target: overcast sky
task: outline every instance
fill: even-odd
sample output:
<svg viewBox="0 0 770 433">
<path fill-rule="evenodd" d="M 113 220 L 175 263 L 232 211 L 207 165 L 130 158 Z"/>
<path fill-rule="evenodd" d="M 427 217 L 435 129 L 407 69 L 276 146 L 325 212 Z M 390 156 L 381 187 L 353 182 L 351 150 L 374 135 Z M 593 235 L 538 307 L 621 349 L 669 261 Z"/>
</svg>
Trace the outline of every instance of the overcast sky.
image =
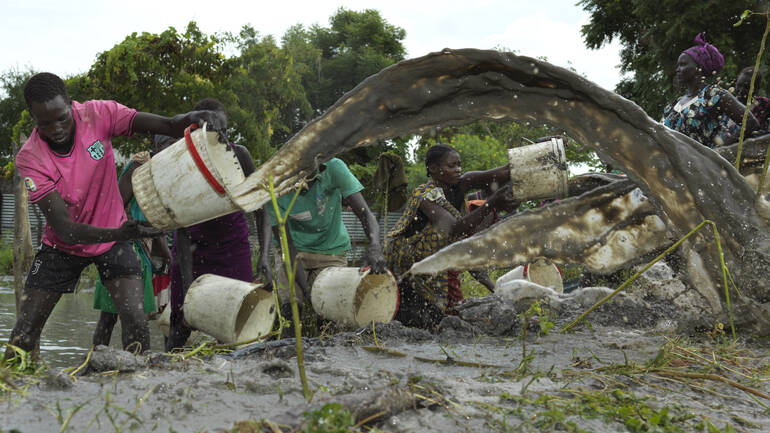
<svg viewBox="0 0 770 433">
<path fill-rule="evenodd" d="M 579 28 L 588 21 L 588 14 L 574 4 L 578 0 L 523 0 L 427 1 L 423 0 L 355 1 L 254 1 L 234 1 L 226 0 L 204 1 L 137 0 L 120 2 L 105 0 L 5 0 L 0 38 L 3 42 L 0 72 L 15 68 L 54 72 L 64 77 L 87 71 L 98 53 L 109 49 L 133 32 L 159 33 L 171 26 L 182 31 L 190 20 L 195 20 L 205 34 L 226 31 L 237 32 L 243 25 L 250 24 L 263 35 L 272 34 L 278 40 L 291 25 L 298 24 L 327 26 L 329 17 L 341 6 L 352 10 L 377 9 L 388 22 L 406 30 L 405 45 L 409 59 L 446 48 L 504 48 L 523 55 L 546 57 L 551 63 L 571 68 L 611 91 L 620 79 L 618 45 L 614 43 L 599 50 L 589 50 L 584 47 Z"/>
</svg>

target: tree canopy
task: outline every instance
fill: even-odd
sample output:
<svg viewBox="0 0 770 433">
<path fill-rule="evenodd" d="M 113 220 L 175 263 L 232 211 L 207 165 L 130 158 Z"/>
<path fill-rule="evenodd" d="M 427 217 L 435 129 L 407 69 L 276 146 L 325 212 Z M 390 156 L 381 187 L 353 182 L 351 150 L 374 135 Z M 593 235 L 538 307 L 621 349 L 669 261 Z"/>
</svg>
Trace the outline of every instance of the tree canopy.
<svg viewBox="0 0 770 433">
<path fill-rule="evenodd" d="M 300 25 L 290 28 L 283 37 L 284 48 L 301 63 L 307 66 L 302 69 L 302 82 L 316 115 L 322 113 L 346 92 L 353 88 L 364 79 L 386 67 L 404 59 L 405 51 L 402 42 L 406 34 L 404 30 L 388 23 L 380 15 L 378 11 L 369 9 L 362 12 L 357 12 L 341 8 L 329 19 L 329 27 L 314 25 L 307 29 Z"/>
<path fill-rule="evenodd" d="M 582 0 L 578 3 L 590 14 L 590 22 L 582 27 L 582 33 L 587 47 L 597 49 L 617 38 L 621 45 L 621 71 L 630 75 L 619 83 L 616 89 L 618 93 L 636 102 L 653 118 L 659 119 L 666 103 L 677 95 L 673 83 L 676 61 L 682 51 L 694 45 L 694 37 L 701 32 L 706 32 L 706 40 L 716 46 L 725 57 L 725 67 L 721 75 L 717 78 L 725 88 L 733 84 L 737 74 L 743 67 L 753 65 L 756 58 L 765 24 L 765 17 L 757 15 L 751 17 L 738 27 L 734 26 L 746 9 L 764 13 L 768 4 L 760 0 L 660 0 L 656 1 L 636 0 Z M 766 64 L 763 60 L 761 71 L 767 73 Z M 763 83 L 764 91 L 768 87 Z"/>
<path fill-rule="evenodd" d="M 343 95 L 369 76 L 405 58 L 404 30 L 390 24 L 375 10 L 352 11 L 341 7 L 329 18 L 328 25 L 294 26 L 286 30 L 279 43 L 271 36 L 264 36 L 247 24 L 236 34 L 226 33 L 204 34 L 195 22 L 190 22 L 182 32 L 172 27 L 160 33 L 133 33 L 111 48 L 99 54 L 86 73 L 64 78 L 70 95 L 76 100 L 111 99 L 141 111 L 170 115 L 191 110 L 195 102 L 206 97 L 218 98 L 227 108 L 229 117 L 228 134 L 231 141 L 246 146 L 259 165 L 309 121 L 326 110 Z M 507 163 L 505 149 L 526 144 L 526 140 L 553 133 L 549 127 L 510 123 L 481 122 L 460 127 L 440 128 L 422 137 L 398 137 L 341 155 L 365 186 L 365 196 L 376 206 L 372 177 L 380 154 L 387 151 L 399 155 L 406 161 L 410 182 L 414 186 L 425 180 L 424 153 L 430 145 L 440 142 L 454 146 L 461 152 L 465 170 L 485 169 Z M 0 102 L 0 154 L 2 166 L 12 158 L 10 143 L 22 132 L 29 134 L 34 125 L 25 108 L 22 91 L 24 83 L 35 71 L 6 71 L 0 78 L 0 87 L 5 95 Z M 150 148 L 149 136 L 115 139 L 123 155 Z M 571 161 L 597 165 L 594 155 L 572 146 L 567 149 Z"/>
</svg>

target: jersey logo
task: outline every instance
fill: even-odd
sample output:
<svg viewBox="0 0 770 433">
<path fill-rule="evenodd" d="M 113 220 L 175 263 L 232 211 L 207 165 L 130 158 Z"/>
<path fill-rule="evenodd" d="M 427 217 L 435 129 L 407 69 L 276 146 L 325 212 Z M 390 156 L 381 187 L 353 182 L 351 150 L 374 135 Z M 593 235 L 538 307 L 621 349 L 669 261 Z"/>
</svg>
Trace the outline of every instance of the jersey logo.
<svg viewBox="0 0 770 433">
<path fill-rule="evenodd" d="M 92 159 L 99 161 L 103 157 L 105 152 L 104 147 L 101 142 L 97 140 L 90 146 L 87 149 Z"/>
<path fill-rule="evenodd" d="M 24 179 L 24 183 L 25 183 L 27 189 L 32 192 L 35 192 L 37 188 L 33 180 L 29 177 L 25 177 Z"/>
</svg>

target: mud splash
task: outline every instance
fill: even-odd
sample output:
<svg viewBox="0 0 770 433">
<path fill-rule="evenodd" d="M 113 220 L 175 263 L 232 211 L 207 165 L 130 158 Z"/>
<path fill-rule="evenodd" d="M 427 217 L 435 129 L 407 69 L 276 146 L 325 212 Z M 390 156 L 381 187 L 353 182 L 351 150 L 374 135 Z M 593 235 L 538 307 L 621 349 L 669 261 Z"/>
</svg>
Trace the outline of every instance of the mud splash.
<svg viewBox="0 0 770 433">
<path fill-rule="evenodd" d="M 271 175 L 280 194 L 289 191 L 319 164 L 344 151 L 390 137 L 422 132 L 438 126 L 463 124 L 480 119 L 508 120 L 552 124 L 579 142 L 592 148 L 606 161 L 622 169 L 649 200 L 657 216 L 674 238 L 680 237 L 704 219 L 714 220 L 724 241 L 730 268 L 742 292 L 761 302 L 770 299 L 770 282 L 764 277 L 770 273 L 770 232 L 767 220 L 760 216 L 770 213 L 767 196 L 755 201 L 755 193 L 738 171 L 718 154 L 683 135 L 669 130 L 651 119 L 635 104 L 565 69 L 534 59 L 501 52 L 470 49 L 446 50 L 398 63 L 370 77 L 344 96 L 323 115 L 305 127 L 243 183 L 236 188 L 234 200 L 245 209 L 255 209 L 268 200 L 263 186 Z M 706 286 L 708 291 L 717 293 L 717 282 L 721 279 L 712 236 L 704 231 L 684 247 L 690 280 Z M 628 233 L 639 237 L 650 227 L 657 229 L 660 225 L 651 215 L 646 225 Z M 756 320 L 765 314 L 763 305 L 752 305 Z M 497 244 L 496 251 L 514 247 Z"/>
</svg>

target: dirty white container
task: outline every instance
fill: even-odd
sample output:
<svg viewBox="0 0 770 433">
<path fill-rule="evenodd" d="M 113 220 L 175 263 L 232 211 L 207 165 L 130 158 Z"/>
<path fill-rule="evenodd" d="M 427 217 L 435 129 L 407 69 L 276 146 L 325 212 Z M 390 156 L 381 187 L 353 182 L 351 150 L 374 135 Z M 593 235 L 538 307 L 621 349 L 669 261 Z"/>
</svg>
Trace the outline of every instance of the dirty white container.
<svg viewBox="0 0 770 433">
<path fill-rule="evenodd" d="M 168 338 L 170 333 L 170 314 L 171 308 L 169 304 L 163 311 L 162 313 L 158 315 L 157 321 L 157 325 L 159 329 L 164 337 Z M 193 330 L 184 345 L 189 346 L 194 344 L 194 342 L 198 340 L 200 332 L 196 330 Z"/>
<path fill-rule="evenodd" d="M 513 148 L 508 150 L 513 192 L 515 198 L 522 201 L 566 197 L 568 190 L 568 171 L 563 139 L 554 137 L 549 140 L 522 147 Z"/>
<path fill-rule="evenodd" d="M 324 318 L 349 326 L 365 326 L 373 321 L 385 323 L 391 321 L 397 312 L 399 304 L 399 294 L 395 277 L 388 271 L 382 274 L 373 274 L 368 267 L 363 269 L 352 267 L 330 267 L 321 271 L 314 281 L 311 293 L 311 301 L 315 312 Z"/>
<path fill-rule="evenodd" d="M 245 176 L 234 152 L 229 145 L 218 141 L 218 133 L 207 131 L 205 123 L 202 128 L 195 129 L 195 124 L 185 130 L 184 137 L 157 154 L 148 162 L 137 168 L 132 175 L 133 192 L 139 206 L 151 225 L 163 230 L 169 230 L 188 226 L 228 214 L 240 209 L 231 199 L 228 192 L 232 187 L 243 182 Z"/>
<path fill-rule="evenodd" d="M 273 294 L 261 288 L 262 284 L 255 284 L 211 274 L 203 274 L 192 283 L 185 297 L 184 306 L 185 323 L 192 328 L 210 335 L 225 344 L 237 343 L 263 336 L 271 332 L 276 316 L 276 307 Z"/>
<path fill-rule="evenodd" d="M 163 335 L 168 338 L 170 331 L 170 316 L 171 306 L 167 305 L 158 317 L 157 322 L 158 327 Z"/>
<path fill-rule="evenodd" d="M 497 279 L 496 284 L 496 288 L 501 287 L 507 283 L 514 280 L 526 280 L 544 287 L 549 287 L 558 293 L 563 293 L 563 282 L 561 274 L 557 266 L 552 263 L 548 260 L 543 258 L 539 258 L 533 262 L 522 266 L 517 267 Z"/>
</svg>

